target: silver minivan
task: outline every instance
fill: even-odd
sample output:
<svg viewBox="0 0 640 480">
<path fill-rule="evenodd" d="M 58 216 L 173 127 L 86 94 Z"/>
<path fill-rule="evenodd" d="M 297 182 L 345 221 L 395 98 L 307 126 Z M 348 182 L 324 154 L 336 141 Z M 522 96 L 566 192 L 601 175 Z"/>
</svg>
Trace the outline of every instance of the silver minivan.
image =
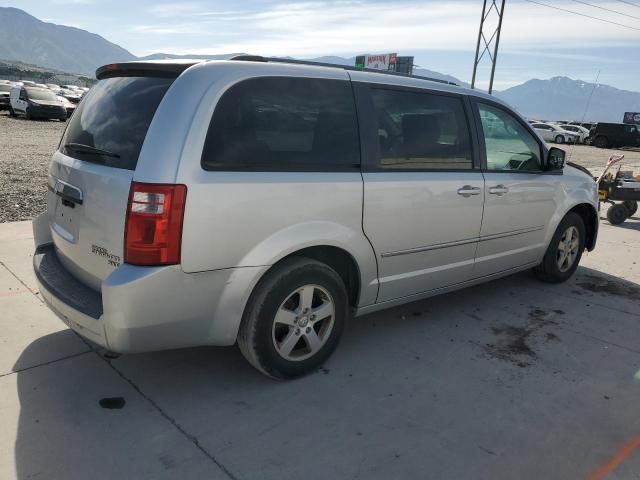
<svg viewBox="0 0 640 480">
<path fill-rule="evenodd" d="M 548 147 L 521 116 L 494 97 L 443 82 L 349 68 L 309 65 L 259 57 L 241 57 L 226 61 L 133 62 L 107 65 L 97 70 L 98 82 L 85 96 L 70 121 L 50 164 L 47 212 L 34 219 L 34 267 L 44 301 L 72 330 L 112 352 L 128 353 L 204 345 L 238 345 L 244 355 L 259 371 L 276 378 L 291 378 L 314 370 L 331 355 L 349 318 L 533 268 L 541 280 L 561 283 L 574 273 L 584 249 L 594 249 L 598 228 L 596 184 L 589 175 L 564 163 L 564 151 Z"/>
</svg>

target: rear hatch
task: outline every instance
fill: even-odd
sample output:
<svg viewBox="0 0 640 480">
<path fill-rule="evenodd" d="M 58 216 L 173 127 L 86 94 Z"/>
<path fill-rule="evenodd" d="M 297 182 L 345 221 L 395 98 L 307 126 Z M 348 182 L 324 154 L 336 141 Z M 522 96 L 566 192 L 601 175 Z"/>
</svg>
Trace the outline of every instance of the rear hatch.
<svg viewBox="0 0 640 480">
<path fill-rule="evenodd" d="M 56 250 L 61 263 L 78 279 L 95 290 L 99 290 L 101 283 L 123 260 L 125 220 L 130 188 L 142 146 L 150 124 L 159 104 L 179 72 L 127 71 L 114 65 L 103 75 L 98 70 L 98 78 L 102 78 L 86 95 L 74 113 L 62 138 L 58 151 L 54 154 L 50 168 L 48 203 L 48 217 Z"/>
</svg>

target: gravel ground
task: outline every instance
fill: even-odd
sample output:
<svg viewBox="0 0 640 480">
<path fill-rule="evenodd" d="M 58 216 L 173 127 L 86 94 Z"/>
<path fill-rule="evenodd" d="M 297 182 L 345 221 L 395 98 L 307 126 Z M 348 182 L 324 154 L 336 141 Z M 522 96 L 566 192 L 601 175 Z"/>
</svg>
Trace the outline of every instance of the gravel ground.
<svg viewBox="0 0 640 480">
<path fill-rule="evenodd" d="M 6 112 L 0 112 L 0 222 L 28 220 L 40 213 L 46 208 L 45 200 L 48 165 L 52 154 L 55 150 L 65 127 L 66 123 L 57 121 L 31 121 L 19 118 L 10 118 Z"/>
<path fill-rule="evenodd" d="M 57 146 L 66 124 L 58 121 L 30 121 L 19 118 L 10 118 L 6 112 L 0 112 L 0 222 L 29 220 L 44 210 L 48 164 L 52 154 Z M 624 151 L 606 150 L 580 145 L 562 147 L 567 151 L 568 160 L 583 165 L 597 175 L 602 171 L 609 155 L 613 153 L 624 153 L 626 168 L 640 174 L 640 151 Z"/>
</svg>

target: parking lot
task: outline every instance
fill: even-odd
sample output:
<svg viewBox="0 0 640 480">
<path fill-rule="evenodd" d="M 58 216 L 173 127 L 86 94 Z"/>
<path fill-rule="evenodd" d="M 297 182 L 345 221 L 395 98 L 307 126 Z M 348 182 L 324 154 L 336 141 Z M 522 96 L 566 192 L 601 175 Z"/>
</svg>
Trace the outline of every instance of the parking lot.
<svg viewBox="0 0 640 480">
<path fill-rule="evenodd" d="M 236 348 L 200 348 L 108 358 L 65 327 L 41 302 L 31 267 L 33 244 L 30 222 L 25 221 L 43 209 L 47 164 L 65 125 L 59 122 L 31 122 L 0 115 L 0 223 L 0 238 L 0 426 L 0 479 L 54 478 L 75 479 L 151 478 L 287 479 L 382 479 L 407 478 L 460 479 L 635 479 L 640 471 L 640 328 L 640 215 L 615 228 L 602 220 L 597 250 L 585 255 L 576 275 L 565 285 L 540 284 L 530 272 L 351 320 L 337 353 L 316 373 L 292 382 L 271 381 L 250 367 Z M 567 147 L 572 160 L 599 173 L 610 152 L 587 146 Z M 640 152 L 627 152 L 629 169 L 640 170 Z"/>
</svg>

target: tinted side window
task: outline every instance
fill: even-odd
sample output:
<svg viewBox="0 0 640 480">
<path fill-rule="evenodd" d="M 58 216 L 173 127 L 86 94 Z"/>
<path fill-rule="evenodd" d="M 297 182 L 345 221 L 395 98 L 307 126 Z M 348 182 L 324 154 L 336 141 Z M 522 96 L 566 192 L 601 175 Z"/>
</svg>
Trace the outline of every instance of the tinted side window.
<svg viewBox="0 0 640 480">
<path fill-rule="evenodd" d="M 67 155 L 85 161 L 103 164 L 111 167 L 135 170 L 140 152 L 150 124 L 160 102 L 175 78 L 145 77 L 118 77 L 101 80 L 93 86 L 83 99 L 71 118 L 61 143 L 61 151 Z M 99 149 L 109 153 L 103 155 L 80 148 L 84 146 Z"/>
<path fill-rule="evenodd" d="M 472 159 L 470 133 L 461 98 L 433 94 L 374 88 L 371 92 L 377 120 L 378 138 L 380 153 L 378 167 L 384 169 L 422 169 L 426 170 L 437 169 L 472 169 Z"/>
<path fill-rule="evenodd" d="M 352 90 L 349 81 L 321 79 L 274 77 L 263 77 L 243 81 L 231 87 L 218 102 L 206 138 L 201 164 L 205 170 L 303 170 L 330 171 L 352 169 L 359 166 L 360 160 L 358 127 Z"/>
<path fill-rule="evenodd" d="M 540 146 L 531 133 L 524 128 L 517 119 L 502 109 L 480 103 L 478 105 L 484 137 L 488 170 L 527 171 L 541 171 Z"/>
</svg>

